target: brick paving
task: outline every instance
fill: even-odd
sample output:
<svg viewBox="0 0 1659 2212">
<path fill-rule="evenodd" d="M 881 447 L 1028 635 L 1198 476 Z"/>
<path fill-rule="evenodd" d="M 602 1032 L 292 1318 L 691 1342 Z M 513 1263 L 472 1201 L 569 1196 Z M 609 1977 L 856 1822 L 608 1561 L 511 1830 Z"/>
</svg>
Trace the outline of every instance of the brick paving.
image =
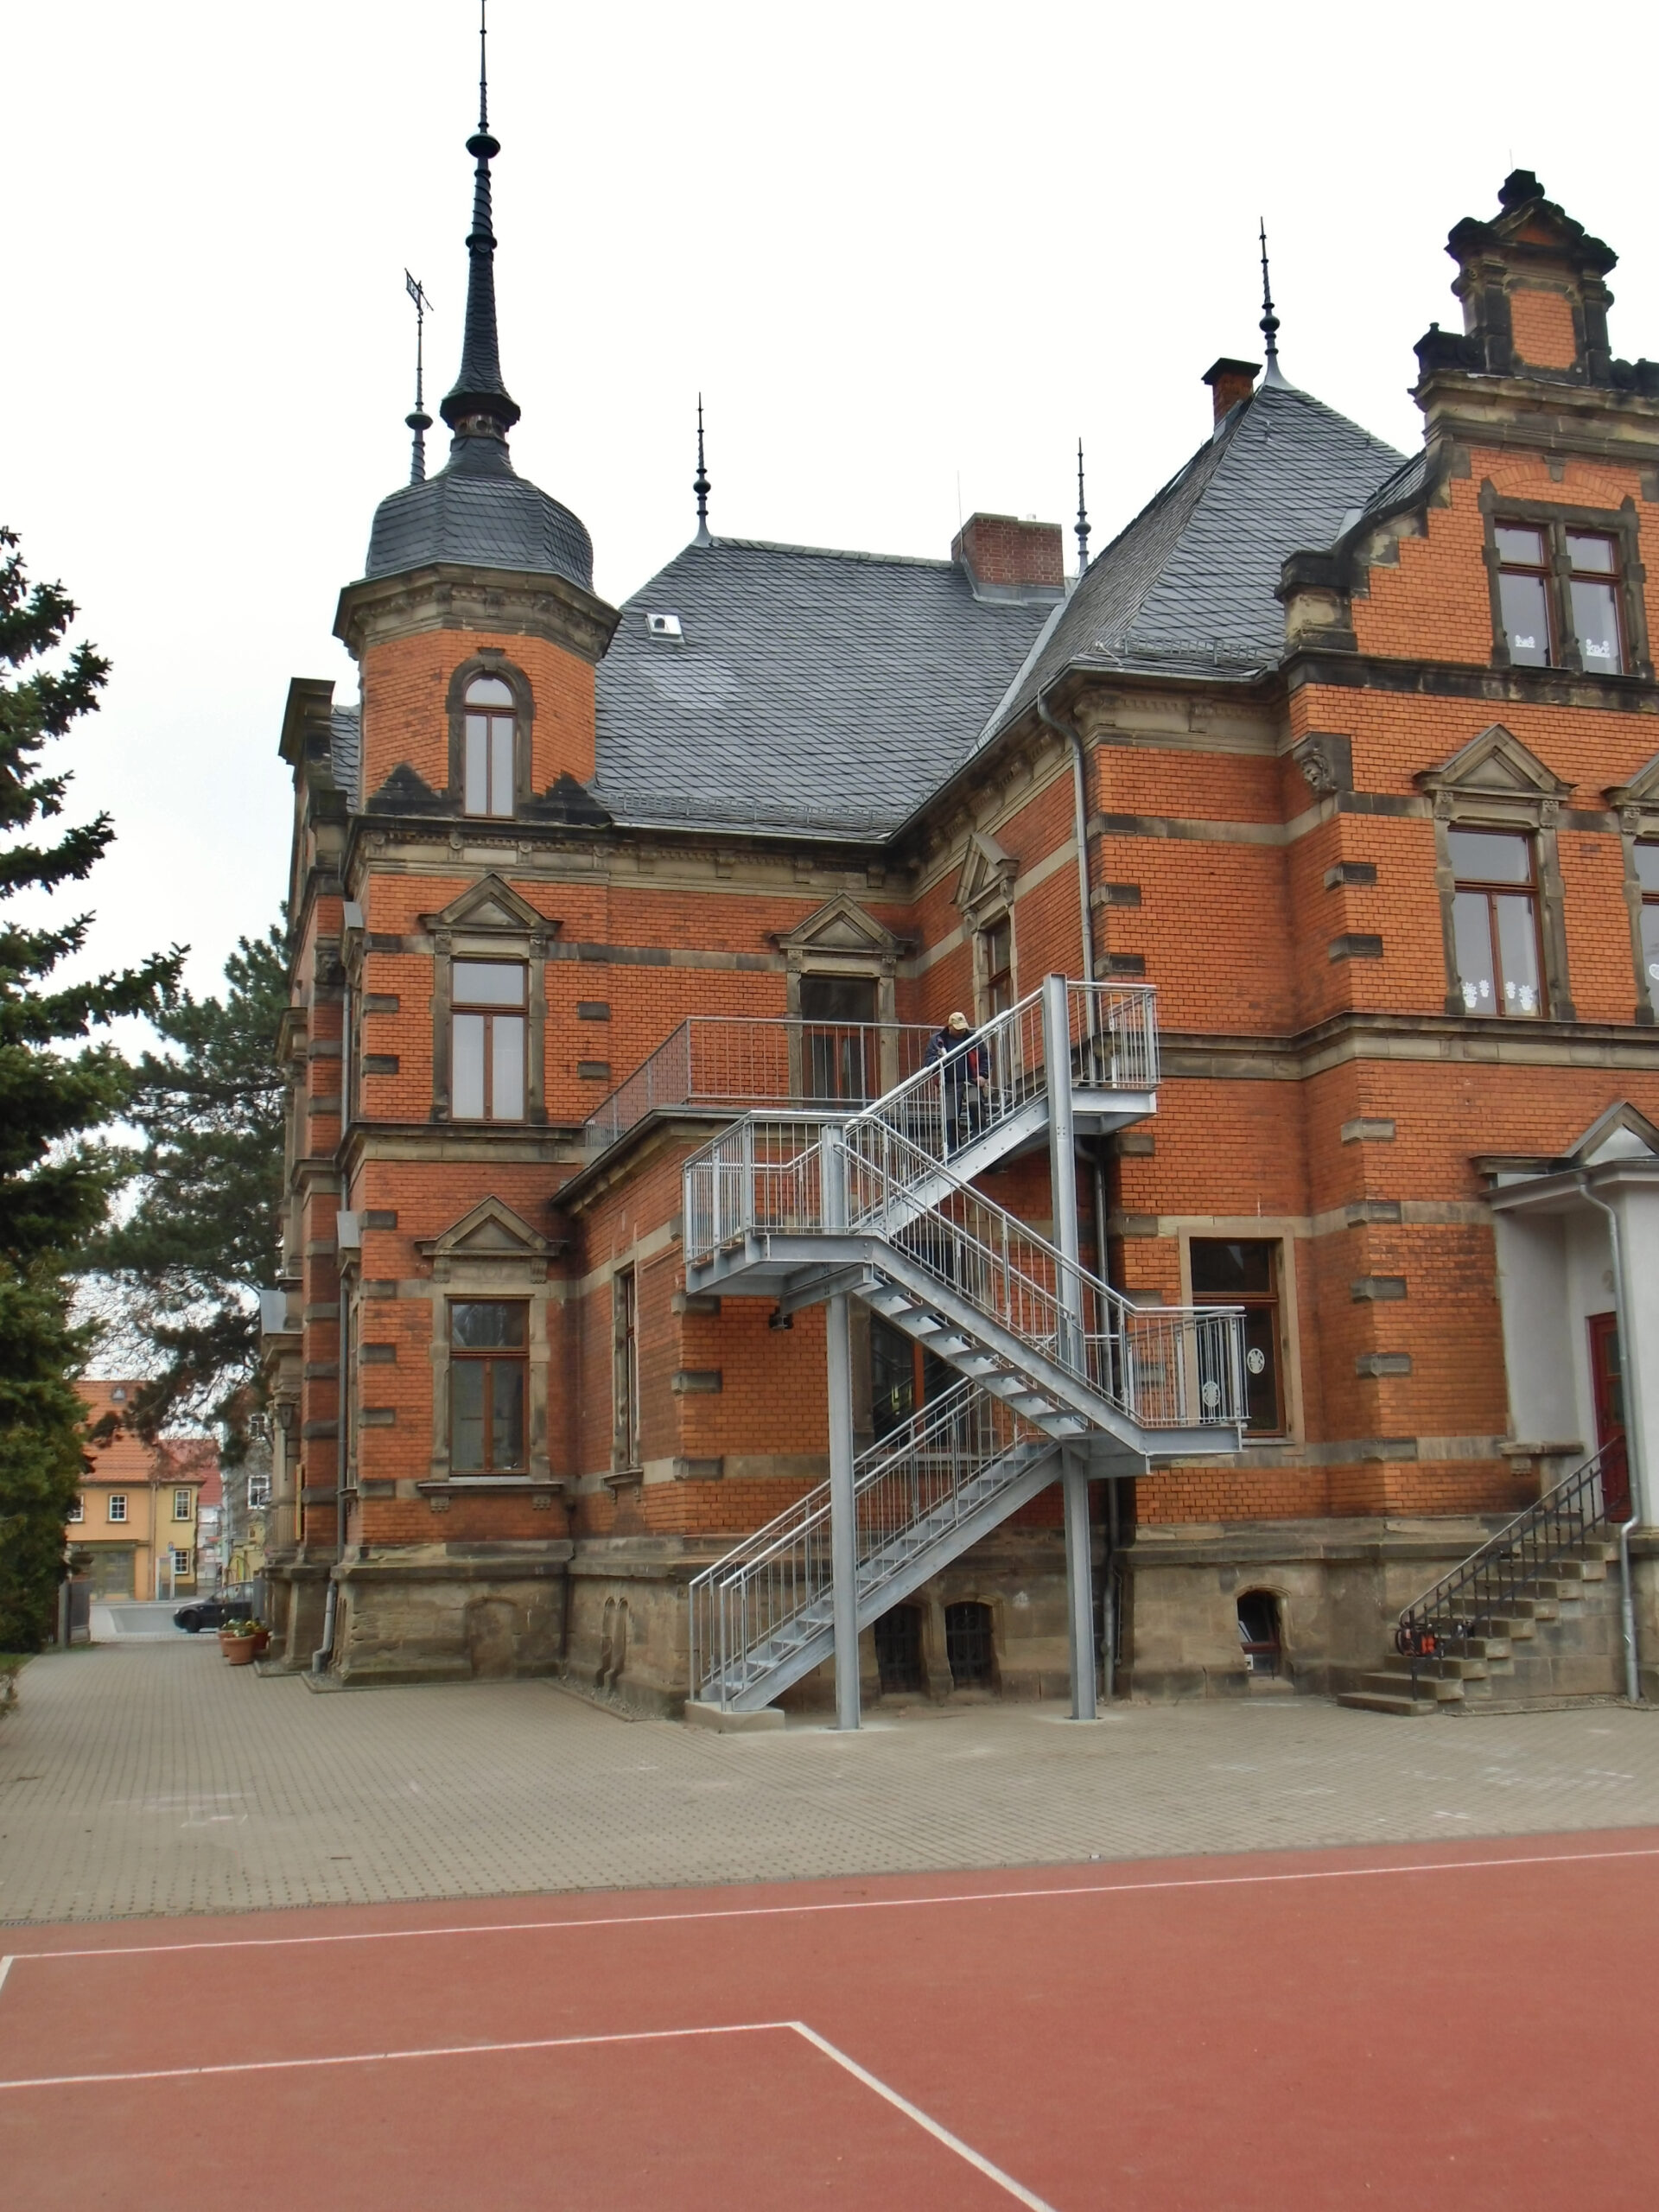
<svg viewBox="0 0 1659 2212">
<path fill-rule="evenodd" d="M 983 1704 L 876 1713 L 857 1738 L 816 1727 L 730 1738 L 618 1717 L 540 1681 L 315 1694 L 301 1681 L 230 1669 L 209 1642 L 96 1647 L 37 1658 L 22 1674 L 19 1708 L 0 1724 L 0 1923 L 926 1871 L 1659 1825 L 1659 1717 L 1619 1707 L 1395 1721 L 1294 1696 L 1165 1707 L 1117 1707 L 1095 1726 L 1075 1726 L 1055 1707 Z"/>
</svg>

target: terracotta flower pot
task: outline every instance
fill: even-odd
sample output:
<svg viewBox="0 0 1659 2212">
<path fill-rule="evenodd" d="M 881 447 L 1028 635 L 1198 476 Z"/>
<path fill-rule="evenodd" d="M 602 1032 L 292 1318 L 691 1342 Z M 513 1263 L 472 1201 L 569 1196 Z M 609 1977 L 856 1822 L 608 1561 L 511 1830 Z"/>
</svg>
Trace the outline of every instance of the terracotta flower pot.
<svg viewBox="0 0 1659 2212">
<path fill-rule="evenodd" d="M 258 1640 L 257 1637 L 248 1636 L 235 1637 L 221 1637 L 221 1647 L 229 1663 L 235 1667 L 251 1665 L 255 1656 Z"/>
<path fill-rule="evenodd" d="M 255 1657 L 264 1656 L 270 1642 L 270 1631 L 262 1629 L 256 1635 L 253 1640 L 255 1646 Z"/>
</svg>

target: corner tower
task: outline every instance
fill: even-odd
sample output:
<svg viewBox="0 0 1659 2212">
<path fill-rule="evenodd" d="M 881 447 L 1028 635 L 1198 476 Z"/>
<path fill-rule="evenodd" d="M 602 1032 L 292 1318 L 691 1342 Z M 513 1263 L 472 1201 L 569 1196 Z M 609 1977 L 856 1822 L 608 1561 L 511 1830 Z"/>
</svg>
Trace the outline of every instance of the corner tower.
<svg viewBox="0 0 1659 2212">
<path fill-rule="evenodd" d="M 373 519 L 364 576 L 341 592 L 334 628 L 362 670 L 363 728 L 359 809 L 518 815 L 594 775 L 594 671 L 618 618 L 592 591 L 592 541 L 578 516 L 514 470 L 507 438 L 522 414 L 502 378 L 496 313 L 491 163 L 501 149 L 489 127 L 481 28 L 479 124 L 466 143 L 475 167 L 465 322 L 459 374 L 439 410 L 452 435 L 449 460 L 433 478 L 413 481 L 381 501 Z M 505 783 L 488 767 L 468 795 L 463 726 L 467 671 L 481 659 L 498 659 L 518 711 L 514 759 Z"/>
</svg>

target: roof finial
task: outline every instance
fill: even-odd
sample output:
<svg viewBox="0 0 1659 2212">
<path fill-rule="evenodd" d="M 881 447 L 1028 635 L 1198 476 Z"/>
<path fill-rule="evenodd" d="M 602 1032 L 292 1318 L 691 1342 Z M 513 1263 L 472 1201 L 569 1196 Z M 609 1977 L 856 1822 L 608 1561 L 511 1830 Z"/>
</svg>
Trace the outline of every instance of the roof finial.
<svg viewBox="0 0 1659 2212">
<path fill-rule="evenodd" d="M 1282 384 L 1285 380 L 1279 367 L 1276 339 L 1281 321 L 1274 312 L 1271 295 L 1264 218 L 1259 218 L 1259 229 L 1262 283 L 1263 315 L 1259 326 L 1264 336 L 1266 350 L 1266 364 L 1263 385 Z"/>
<path fill-rule="evenodd" d="M 461 461 L 464 441 L 489 440 L 499 448 L 522 412 L 505 389 L 500 371 L 493 283 L 493 257 L 497 241 L 493 232 L 490 162 L 501 149 L 487 126 L 485 0 L 480 0 L 480 124 L 466 145 L 476 162 L 472 228 L 466 241 L 469 257 L 468 281 L 461 361 L 455 385 L 442 404 L 441 415 L 456 436 L 455 461 Z M 490 459 L 487 448 L 474 447 L 467 465 L 499 467 L 505 464 L 505 453 Z"/>
<path fill-rule="evenodd" d="M 1084 448 L 1080 436 L 1077 447 L 1077 486 L 1078 494 L 1077 519 L 1074 527 L 1078 544 L 1078 579 L 1086 573 L 1088 563 L 1088 542 L 1090 532 L 1086 511 L 1084 493 Z"/>
<path fill-rule="evenodd" d="M 697 401 L 697 471 L 692 488 L 696 498 L 698 524 L 694 543 L 704 547 L 713 543 L 708 526 L 708 499 L 711 483 L 705 468 L 702 401 L 699 391 Z"/>
<path fill-rule="evenodd" d="M 413 433 L 410 480 L 412 484 L 424 480 L 426 474 L 424 440 L 425 432 L 432 427 L 432 419 L 423 410 L 423 322 L 425 312 L 431 303 L 421 283 L 405 269 L 406 289 L 414 302 L 417 319 L 417 340 L 415 410 L 404 419 Z"/>
</svg>

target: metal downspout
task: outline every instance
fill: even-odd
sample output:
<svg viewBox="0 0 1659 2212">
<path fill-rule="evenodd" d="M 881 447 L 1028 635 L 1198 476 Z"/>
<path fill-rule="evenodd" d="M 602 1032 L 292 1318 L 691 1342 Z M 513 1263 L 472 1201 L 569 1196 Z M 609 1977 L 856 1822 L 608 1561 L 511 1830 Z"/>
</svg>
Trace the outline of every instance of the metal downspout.
<svg viewBox="0 0 1659 2212">
<path fill-rule="evenodd" d="M 1081 923 L 1081 942 L 1086 981 L 1095 981 L 1096 958 L 1087 846 L 1087 822 L 1084 748 L 1080 734 L 1070 725 L 1058 719 L 1049 709 L 1045 694 L 1039 692 L 1035 703 L 1039 721 L 1067 743 L 1072 753 L 1075 823 Z"/>
<path fill-rule="evenodd" d="M 1629 1538 L 1638 1520 L 1638 1498 L 1645 1497 L 1646 1471 L 1644 1442 L 1636 1433 L 1637 1403 L 1623 1370 L 1630 1356 L 1631 1341 L 1627 1325 L 1628 1306 L 1622 1241 L 1616 1210 L 1590 1188 L 1586 1179 L 1581 1175 L 1577 1179 L 1583 1196 L 1606 1216 L 1609 1226 L 1622 1382 L 1625 1399 L 1625 1445 L 1631 1514 L 1618 1530 L 1621 1576 L 1621 1624 L 1625 1650 L 1626 1697 L 1632 1706 L 1641 1702 L 1639 1656 Z"/>
</svg>

